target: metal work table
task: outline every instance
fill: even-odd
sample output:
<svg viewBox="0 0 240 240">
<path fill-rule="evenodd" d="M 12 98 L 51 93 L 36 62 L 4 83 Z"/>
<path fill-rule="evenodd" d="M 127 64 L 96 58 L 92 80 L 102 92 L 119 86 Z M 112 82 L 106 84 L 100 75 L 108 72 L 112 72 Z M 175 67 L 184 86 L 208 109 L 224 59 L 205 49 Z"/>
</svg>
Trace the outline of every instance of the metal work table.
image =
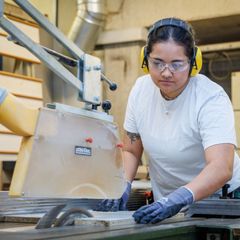
<svg viewBox="0 0 240 240">
<path fill-rule="evenodd" d="M 198 220 L 189 220 L 187 221 L 171 223 L 162 223 L 155 225 L 141 225 L 135 224 L 130 226 L 128 225 L 106 227 L 104 226 L 87 226 L 87 225 L 67 227 L 54 228 L 39 230 L 34 229 L 34 225 L 26 225 L 21 227 L 21 225 L 14 224 L 13 228 L 9 228 L 1 229 L 1 223 L 0 226 L 0 239 L 8 240 L 13 239 L 22 239 L 26 240 L 31 239 L 127 239 L 192 239 L 196 239 L 195 236 L 196 229 L 195 225 L 202 222 Z"/>
<path fill-rule="evenodd" d="M 210 219 L 188 218 L 181 219 L 168 219 L 160 223 L 152 225 L 152 224 L 145 225 L 137 224 L 125 224 L 116 226 L 92 225 L 81 225 L 46 229 L 36 230 L 34 224 L 18 223 L 0 223 L 0 239 L 9 240 L 17 239 L 21 240 L 38 239 L 83 239 L 129 239 L 127 240 L 136 239 L 167 239 L 202 240 L 235 240 L 240 239 L 240 219 Z"/>
</svg>

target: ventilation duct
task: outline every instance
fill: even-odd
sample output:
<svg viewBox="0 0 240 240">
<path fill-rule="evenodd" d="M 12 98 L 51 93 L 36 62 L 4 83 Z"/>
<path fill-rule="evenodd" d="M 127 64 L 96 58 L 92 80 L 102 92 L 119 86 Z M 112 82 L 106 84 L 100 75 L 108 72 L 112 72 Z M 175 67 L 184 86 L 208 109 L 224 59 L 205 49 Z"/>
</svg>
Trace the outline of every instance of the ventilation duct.
<svg viewBox="0 0 240 240">
<path fill-rule="evenodd" d="M 97 40 L 99 34 L 105 22 L 106 17 L 106 13 L 105 0 L 77 0 L 77 15 L 69 32 L 68 37 L 78 45 L 80 49 L 84 51 L 89 53 L 93 50 Z"/>
</svg>

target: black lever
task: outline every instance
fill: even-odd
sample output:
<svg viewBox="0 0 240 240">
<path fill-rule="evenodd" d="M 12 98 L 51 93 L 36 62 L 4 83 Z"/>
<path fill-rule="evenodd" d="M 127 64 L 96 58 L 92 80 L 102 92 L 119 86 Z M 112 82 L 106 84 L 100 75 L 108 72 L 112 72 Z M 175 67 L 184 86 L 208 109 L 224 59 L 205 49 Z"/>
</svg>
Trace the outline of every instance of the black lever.
<svg viewBox="0 0 240 240">
<path fill-rule="evenodd" d="M 112 82 L 112 81 L 107 78 L 102 72 L 101 75 L 101 80 L 103 80 L 109 85 L 109 89 L 112 91 L 116 90 L 117 88 L 117 84 Z"/>
</svg>

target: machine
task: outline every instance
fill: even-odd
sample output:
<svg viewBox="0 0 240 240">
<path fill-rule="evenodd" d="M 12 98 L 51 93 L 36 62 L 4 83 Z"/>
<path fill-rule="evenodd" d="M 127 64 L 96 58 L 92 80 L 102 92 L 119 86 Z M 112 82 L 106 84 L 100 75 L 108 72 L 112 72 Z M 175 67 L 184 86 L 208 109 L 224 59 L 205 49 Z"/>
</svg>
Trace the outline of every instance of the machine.
<svg viewBox="0 0 240 240">
<path fill-rule="evenodd" d="M 15 97 L 8 93 L 1 104 L 0 117 L 1 123 L 17 134 L 23 137 L 9 193 L 10 196 L 38 197 L 95 198 L 118 198 L 125 188 L 124 183 L 121 152 L 122 145 L 119 138 L 117 126 L 113 122 L 113 117 L 107 113 L 112 105 L 108 101 L 102 102 L 103 112 L 96 110 L 101 103 L 101 80 L 107 81 L 113 91 L 117 86 L 107 79 L 101 71 L 100 59 L 82 52 L 75 44 L 70 41 L 54 26 L 44 17 L 27 1 L 15 1 L 28 13 L 55 38 L 61 43 L 73 58 L 68 57 L 36 44 L 13 24 L 3 15 L 3 1 L 1 1 L 1 27 L 11 35 L 9 39 L 27 48 L 41 60 L 56 74 L 64 81 L 73 86 L 79 94 L 79 100 L 86 104 L 83 109 L 57 103 L 51 104 L 38 110 L 31 109 L 18 102 Z M 68 70 L 68 66 L 76 68 L 77 76 Z M 47 182 L 43 181 L 51 176 Z"/>
<path fill-rule="evenodd" d="M 2 124 L 23 137 L 21 148 L 18 157 L 9 193 L 1 193 L 0 198 L 0 239 L 7 239 L 165 239 L 182 239 L 211 240 L 240 239 L 240 218 L 238 200 L 224 199 L 225 208 L 230 203 L 238 201 L 230 211 L 238 214 L 229 214 L 227 210 L 222 214 L 208 214 L 212 217 L 200 214 L 206 211 L 198 205 L 193 205 L 187 215 L 181 214 L 154 225 L 145 225 L 135 224 L 131 217 L 132 212 L 105 213 L 103 217 L 87 209 L 92 209 L 96 203 L 95 199 L 110 198 L 119 198 L 125 187 L 121 154 L 122 144 L 119 139 L 117 126 L 113 122 L 113 118 L 108 113 L 110 106 L 109 102 L 103 102 L 104 113 L 97 110 L 101 102 L 101 81 L 105 80 L 113 91 L 117 86 L 106 78 L 101 71 L 101 63 L 99 59 L 85 53 L 70 41 L 26 0 L 15 0 L 15 2 L 56 39 L 69 53 L 73 57 L 68 57 L 36 44 L 4 17 L 3 10 L 3 0 L 0 0 L 0 25 L 10 36 L 11 40 L 25 47 L 34 54 L 64 81 L 73 86 L 79 93 L 79 100 L 85 102 L 85 107 L 81 109 L 57 103 L 51 104 L 38 110 L 32 110 L 22 104 L 13 96 L 6 92 L 0 106 L 0 120 Z M 77 76 L 70 72 L 65 66 L 66 65 L 76 68 Z M 215 207 L 218 202 L 224 200 L 217 198 L 211 201 L 211 208 Z M 207 202 L 204 206 L 210 206 Z"/>
</svg>

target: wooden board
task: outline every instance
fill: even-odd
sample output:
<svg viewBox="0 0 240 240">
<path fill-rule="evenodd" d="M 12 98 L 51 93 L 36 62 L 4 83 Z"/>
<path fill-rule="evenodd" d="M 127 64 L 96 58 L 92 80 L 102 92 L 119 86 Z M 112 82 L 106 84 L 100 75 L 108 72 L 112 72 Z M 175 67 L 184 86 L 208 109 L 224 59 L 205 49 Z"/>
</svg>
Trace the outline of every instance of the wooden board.
<svg viewBox="0 0 240 240">
<path fill-rule="evenodd" d="M 41 62 L 38 58 L 25 48 L 18 45 L 12 42 L 7 40 L 7 36 L 9 35 L 6 31 L 1 28 L 0 29 L 0 43 L 1 41 L 0 48 L 0 55 L 11 57 L 16 59 L 30 62 L 39 64 Z M 40 42 L 39 33 L 39 28 L 33 25 L 27 24 L 26 24 L 22 21 L 7 19 L 11 22 L 19 29 L 23 32 L 31 39 L 35 42 L 38 43 Z"/>
<path fill-rule="evenodd" d="M 235 120 L 235 124 L 236 134 L 238 147 L 240 148 L 240 109 L 239 111 L 235 110 L 234 112 Z"/>
<path fill-rule="evenodd" d="M 4 162 L 0 161 L 0 192 L 2 190 L 3 180 L 3 170 L 2 172 L 3 167 L 3 163 Z"/>
<path fill-rule="evenodd" d="M 234 110 L 240 110 L 240 72 L 234 72 L 233 74 L 232 72 L 231 85 L 231 92 L 232 98 L 231 98 Z"/>
<path fill-rule="evenodd" d="M 237 148 L 237 151 L 236 151 L 239 157 L 240 157 L 240 148 Z"/>
<path fill-rule="evenodd" d="M 147 179 L 149 174 L 148 175 L 148 170 L 147 166 L 142 165 L 138 167 L 137 172 L 135 178 L 136 179 Z"/>
<path fill-rule="evenodd" d="M 0 43 L 1 41 L 0 48 L 0 55 L 1 55 L 14 58 L 16 59 L 34 63 L 39 64 L 40 62 L 41 61 L 37 58 L 25 48 L 15 44 L 12 42 L 7 40 L 6 36 L 4 36 L 0 35 Z"/>
<path fill-rule="evenodd" d="M 76 218 L 75 220 L 75 224 L 78 225 L 84 224 L 97 225 L 111 226 L 116 225 L 125 225 L 134 224 L 135 222 L 132 216 L 133 212 L 132 211 L 128 211 L 110 212 L 102 212 L 90 211 L 91 214 L 92 212 L 93 217 L 89 218 Z"/>
<path fill-rule="evenodd" d="M 35 98 L 41 98 L 43 97 L 42 90 L 42 85 L 41 81 L 37 81 L 33 78 L 29 78 L 25 77 L 22 75 L 12 74 L 0 71 L 0 86 L 4 88 L 8 89 L 8 91 L 15 95 L 22 95 L 26 97 Z"/>
<path fill-rule="evenodd" d="M 0 162 L 3 161 L 16 161 L 17 159 L 17 153 L 0 153 Z"/>
<path fill-rule="evenodd" d="M 22 138 L 19 136 L 18 136 L 11 134 L 0 134 L 0 153 L 16 153 L 18 152 L 20 148 L 21 140 Z"/>
<path fill-rule="evenodd" d="M 13 23 L 16 27 L 22 31 L 30 38 L 35 42 L 37 43 L 41 42 L 39 40 L 39 31 L 38 27 L 34 26 L 32 25 L 34 24 L 26 24 L 22 21 L 20 21 L 8 19 L 11 23 Z M 1 28 L 0 29 L 0 34 L 3 35 L 7 36 L 9 35 L 6 31 Z"/>
<path fill-rule="evenodd" d="M 93 216 L 94 217 L 84 218 L 75 218 L 75 225 L 80 225 L 84 224 L 91 225 L 102 225 L 108 227 L 112 226 L 135 225 L 135 222 L 132 216 L 134 212 L 135 211 L 128 211 L 108 212 L 102 212 L 90 211 L 90 212 Z M 184 219 L 184 213 L 178 213 L 178 214 L 170 218 L 164 220 L 163 223 L 171 222 L 171 223 L 180 221 Z"/>
</svg>

